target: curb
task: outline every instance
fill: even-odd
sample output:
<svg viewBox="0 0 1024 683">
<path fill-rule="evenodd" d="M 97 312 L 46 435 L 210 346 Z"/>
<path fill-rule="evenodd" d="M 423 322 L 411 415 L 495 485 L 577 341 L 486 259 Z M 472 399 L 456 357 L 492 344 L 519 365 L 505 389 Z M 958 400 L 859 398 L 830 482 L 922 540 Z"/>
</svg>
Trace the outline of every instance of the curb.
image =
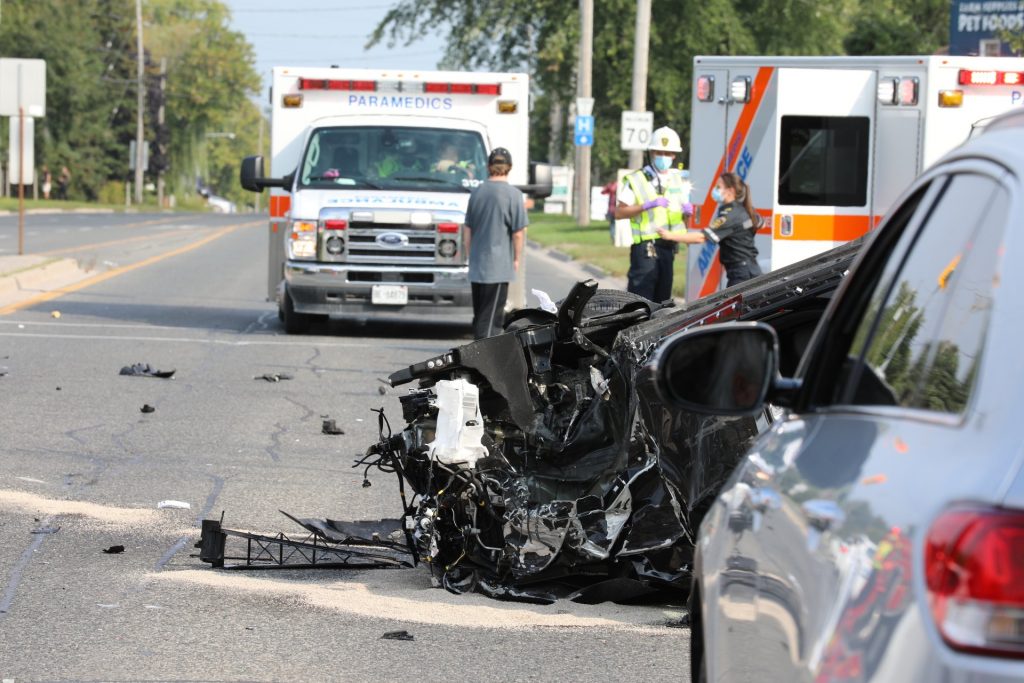
<svg viewBox="0 0 1024 683">
<path fill-rule="evenodd" d="M 0 275 L 0 296 L 29 289 L 41 289 L 48 283 L 61 278 L 69 277 L 80 272 L 77 260 L 66 258 L 45 261 L 5 275 Z"/>
</svg>

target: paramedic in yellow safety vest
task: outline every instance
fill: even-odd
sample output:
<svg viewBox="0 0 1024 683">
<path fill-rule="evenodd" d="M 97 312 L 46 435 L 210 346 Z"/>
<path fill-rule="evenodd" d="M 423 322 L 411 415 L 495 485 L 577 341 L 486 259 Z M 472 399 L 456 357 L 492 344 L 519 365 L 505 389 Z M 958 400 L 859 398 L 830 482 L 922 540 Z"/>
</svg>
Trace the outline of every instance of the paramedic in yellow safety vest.
<svg viewBox="0 0 1024 683">
<path fill-rule="evenodd" d="M 705 237 L 700 231 L 686 232 L 686 220 L 693 210 L 689 200 L 691 185 L 680 170 L 674 167 L 675 156 L 683 151 L 678 134 L 670 128 L 663 127 L 654 131 L 648 151 L 648 165 L 624 176 L 617 193 L 616 219 L 630 219 L 632 231 L 632 243 L 628 276 L 628 291 L 659 303 L 672 298 L 673 266 L 679 242 L 692 244 L 704 242 Z M 671 233 L 674 239 L 665 239 L 659 236 L 659 229 Z"/>
</svg>

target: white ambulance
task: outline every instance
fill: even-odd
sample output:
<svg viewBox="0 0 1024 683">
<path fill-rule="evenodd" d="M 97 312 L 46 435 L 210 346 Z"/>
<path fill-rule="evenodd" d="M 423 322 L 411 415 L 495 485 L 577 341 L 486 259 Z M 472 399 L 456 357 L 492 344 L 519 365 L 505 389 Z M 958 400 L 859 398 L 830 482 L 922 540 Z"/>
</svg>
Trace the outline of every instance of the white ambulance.
<svg viewBox="0 0 1024 683">
<path fill-rule="evenodd" d="M 278 302 L 280 317 L 289 333 L 304 332 L 312 321 L 333 314 L 412 316 L 467 322 L 472 318 L 471 296 L 462 233 L 469 192 L 487 177 L 487 156 L 494 147 L 508 148 L 514 160 L 510 181 L 541 196 L 544 183 L 532 186 L 528 150 L 528 78 L 525 74 L 279 67 L 272 69 L 271 160 L 272 179 L 264 177 L 263 157 L 248 157 L 242 163 L 241 184 L 252 192 L 270 188 L 268 294 Z"/>
<path fill-rule="evenodd" d="M 782 267 L 858 237 L 877 226 L 899 194 L 926 167 L 967 138 L 993 116 L 1024 103 L 1024 59 L 940 56 L 900 57 L 695 57 L 693 70 L 690 169 L 695 209 L 692 228 L 707 228 L 717 207 L 710 193 L 720 173 L 734 171 L 750 185 L 754 207 L 766 219 L 756 238 L 760 265 L 764 272 Z M 714 243 L 688 249 L 686 299 L 702 297 L 725 285 Z"/>
</svg>

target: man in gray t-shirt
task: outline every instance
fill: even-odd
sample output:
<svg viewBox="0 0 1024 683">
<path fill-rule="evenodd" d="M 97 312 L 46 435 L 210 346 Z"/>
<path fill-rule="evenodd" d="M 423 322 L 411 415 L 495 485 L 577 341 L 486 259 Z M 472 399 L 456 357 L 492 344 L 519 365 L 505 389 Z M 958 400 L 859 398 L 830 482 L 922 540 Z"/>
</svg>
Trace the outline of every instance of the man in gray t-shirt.
<svg viewBox="0 0 1024 683">
<path fill-rule="evenodd" d="M 523 194 L 507 182 L 512 163 L 509 151 L 499 146 L 491 152 L 488 159 L 489 179 L 472 192 L 468 203 L 464 234 L 465 247 L 469 256 L 469 278 L 472 289 L 474 338 L 479 339 L 501 333 L 509 282 L 513 280 L 519 268 L 528 222 Z"/>
</svg>

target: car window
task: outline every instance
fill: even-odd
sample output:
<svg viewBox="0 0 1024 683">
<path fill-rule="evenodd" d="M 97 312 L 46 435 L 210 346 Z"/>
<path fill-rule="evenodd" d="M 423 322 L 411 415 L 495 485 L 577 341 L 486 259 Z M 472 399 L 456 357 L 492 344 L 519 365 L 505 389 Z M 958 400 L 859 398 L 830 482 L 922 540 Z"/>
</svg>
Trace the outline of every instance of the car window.
<svg viewBox="0 0 1024 683">
<path fill-rule="evenodd" d="M 997 280 L 998 255 L 1009 206 L 1009 197 L 996 180 L 980 174 L 966 173 L 953 176 L 932 208 L 907 257 L 898 266 L 898 276 L 881 280 L 893 284 L 876 292 L 855 335 L 850 356 L 857 359 L 842 395 L 845 403 L 866 404 L 886 404 L 951 413 L 961 413 L 966 406 L 974 380 L 988 324 L 993 288 Z"/>
</svg>

